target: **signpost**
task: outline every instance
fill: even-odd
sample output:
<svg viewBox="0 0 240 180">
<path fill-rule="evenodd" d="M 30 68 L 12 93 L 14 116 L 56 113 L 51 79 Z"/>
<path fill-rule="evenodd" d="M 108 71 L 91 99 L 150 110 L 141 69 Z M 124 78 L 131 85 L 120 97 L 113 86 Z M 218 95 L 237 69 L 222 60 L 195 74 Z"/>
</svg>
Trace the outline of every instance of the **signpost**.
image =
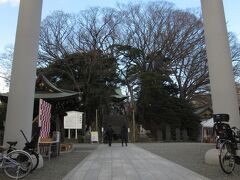
<svg viewBox="0 0 240 180">
<path fill-rule="evenodd" d="M 99 143 L 98 136 L 98 132 L 96 131 L 91 131 L 91 141 L 92 143 L 95 142 Z"/>
</svg>

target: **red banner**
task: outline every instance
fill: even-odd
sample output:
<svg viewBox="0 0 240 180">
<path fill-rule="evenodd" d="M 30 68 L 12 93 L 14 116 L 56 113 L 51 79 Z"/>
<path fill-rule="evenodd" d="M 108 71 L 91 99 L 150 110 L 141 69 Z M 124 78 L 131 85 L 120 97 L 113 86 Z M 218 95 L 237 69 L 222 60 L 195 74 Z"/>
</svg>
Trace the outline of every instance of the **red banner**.
<svg viewBox="0 0 240 180">
<path fill-rule="evenodd" d="M 50 130 L 50 126 L 51 110 L 51 104 L 50 104 L 45 101 L 41 99 L 40 98 L 39 107 L 39 127 L 41 127 L 40 133 L 40 137 L 43 138 L 45 138 L 49 136 Z"/>
</svg>

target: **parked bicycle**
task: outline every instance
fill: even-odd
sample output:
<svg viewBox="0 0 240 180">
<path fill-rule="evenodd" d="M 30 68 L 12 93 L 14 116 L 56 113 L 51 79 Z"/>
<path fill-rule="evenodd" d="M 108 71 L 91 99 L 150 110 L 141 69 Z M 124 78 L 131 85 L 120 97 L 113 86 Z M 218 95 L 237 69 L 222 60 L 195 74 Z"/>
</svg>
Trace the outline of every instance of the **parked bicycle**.
<svg viewBox="0 0 240 180">
<path fill-rule="evenodd" d="M 213 117 L 214 122 L 213 133 L 216 133 L 216 149 L 220 149 L 220 144 L 221 144 L 226 140 L 227 140 L 229 135 L 226 133 L 229 133 L 230 125 L 226 123 L 229 122 L 229 115 L 227 114 L 214 114 Z"/>
<path fill-rule="evenodd" d="M 213 116 L 214 122 L 214 129 L 216 132 L 218 138 L 216 143 L 217 145 L 216 146 L 220 149 L 219 158 L 219 162 L 222 170 L 227 174 L 231 174 L 234 170 L 236 164 L 240 166 L 240 157 L 237 153 L 238 149 L 238 145 L 240 142 L 240 129 L 239 129 L 235 127 L 230 128 L 229 124 L 225 123 L 229 121 L 229 115 L 225 114 L 217 114 Z"/>
<path fill-rule="evenodd" d="M 25 135 L 23 131 L 21 129 L 20 131 L 22 134 L 26 142 L 25 145 L 26 146 L 22 149 L 27 152 L 31 155 L 31 157 L 33 162 L 33 166 L 32 167 L 31 172 L 35 170 L 38 166 L 39 162 L 39 153 L 35 151 L 35 150 L 37 146 L 39 136 L 40 132 L 40 128 L 39 127 L 33 136 L 31 141 L 29 142 Z M 12 142 L 14 143 L 11 143 L 7 151 L 7 153 L 9 153 L 14 150 L 16 150 L 15 145 L 16 147 L 17 142 Z"/>
<path fill-rule="evenodd" d="M 9 153 L 6 154 L 2 153 L 8 149 L 0 145 L 0 168 L 2 168 L 4 173 L 10 178 L 19 179 L 23 178 L 29 174 L 32 168 L 33 162 L 32 164 L 32 159 L 30 155 L 30 154 L 25 151 L 21 150 L 14 150 Z M 11 142 L 6 142 L 10 145 L 13 143 Z"/>
</svg>

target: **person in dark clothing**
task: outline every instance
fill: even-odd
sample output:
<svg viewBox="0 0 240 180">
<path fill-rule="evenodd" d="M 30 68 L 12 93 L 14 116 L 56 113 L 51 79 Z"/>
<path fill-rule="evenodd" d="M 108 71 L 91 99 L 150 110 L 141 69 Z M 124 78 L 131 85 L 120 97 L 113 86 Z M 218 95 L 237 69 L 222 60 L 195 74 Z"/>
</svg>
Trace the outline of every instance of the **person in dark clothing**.
<svg viewBox="0 0 240 180">
<path fill-rule="evenodd" d="M 111 126 L 112 125 L 109 125 L 106 131 L 106 134 L 109 146 L 111 146 L 112 142 L 113 130 Z"/>
<path fill-rule="evenodd" d="M 126 146 L 127 146 L 128 138 L 128 130 L 126 126 L 124 124 L 121 129 L 121 133 L 122 147 L 124 145 L 124 141 Z"/>
</svg>

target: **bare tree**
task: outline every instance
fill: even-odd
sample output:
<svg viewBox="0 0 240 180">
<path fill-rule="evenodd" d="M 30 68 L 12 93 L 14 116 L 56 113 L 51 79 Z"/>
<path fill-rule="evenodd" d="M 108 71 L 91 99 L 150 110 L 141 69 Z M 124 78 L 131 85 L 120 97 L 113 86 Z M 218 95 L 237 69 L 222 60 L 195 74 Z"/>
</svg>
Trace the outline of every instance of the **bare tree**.
<svg viewBox="0 0 240 180">
<path fill-rule="evenodd" d="M 0 55 L 0 78 L 4 79 L 5 82 L 8 87 L 10 82 L 11 76 L 11 71 L 13 56 L 13 47 L 10 45 L 6 47 L 4 51 L 6 51 Z"/>
<path fill-rule="evenodd" d="M 231 55 L 233 63 L 233 68 L 234 70 L 235 80 L 238 84 L 239 83 L 240 77 L 240 44 L 238 39 L 237 38 L 235 34 L 230 32 L 229 34 L 228 32 L 228 37 L 231 51 Z"/>
<path fill-rule="evenodd" d="M 81 11 L 77 17 L 77 24 L 75 28 L 75 32 L 71 38 L 70 44 L 72 49 L 73 49 L 77 52 L 79 51 L 84 52 L 94 50 L 100 50 L 104 52 L 109 52 L 109 48 L 110 48 L 112 44 L 114 44 L 117 38 L 116 37 L 118 34 L 118 29 L 119 19 L 117 15 L 117 11 L 113 9 L 108 9 L 90 8 L 90 9 L 83 11 Z"/>
<path fill-rule="evenodd" d="M 156 71 L 169 73 L 174 82 L 177 84 L 180 98 L 186 99 L 190 99 L 195 93 L 199 93 L 204 85 L 208 83 L 208 76 L 203 31 L 202 22 L 200 18 L 191 13 L 174 9 L 174 5 L 164 2 L 156 2 L 154 3 L 150 3 L 146 5 L 135 4 L 131 4 L 121 7 L 123 20 L 122 37 L 126 45 L 139 50 L 138 55 L 135 59 L 132 59 L 132 63 L 136 68 L 138 72 Z"/>
<path fill-rule="evenodd" d="M 167 3 L 163 2 L 159 3 L 150 3 L 145 6 L 138 4 L 128 4 L 128 6 L 123 6 L 121 10 L 123 19 L 122 29 L 122 33 L 121 33 L 123 41 L 122 42 L 126 45 L 130 46 L 142 52 L 139 55 L 135 60 L 133 58 L 133 63 L 142 71 L 146 71 L 150 70 L 153 66 L 153 59 L 149 58 L 149 55 L 161 51 L 164 40 L 163 32 L 165 27 L 166 20 L 172 10 L 172 4 Z"/>
<path fill-rule="evenodd" d="M 68 14 L 61 11 L 56 11 L 51 14 L 51 15 L 46 17 L 42 22 L 41 25 L 40 34 L 39 47 L 39 58 L 41 63 L 47 63 L 50 61 L 60 59 L 64 56 L 73 52 L 69 47 L 69 38 L 74 29 L 76 22 L 74 15 Z"/>
<path fill-rule="evenodd" d="M 206 85 L 209 83 L 208 77 L 208 73 L 206 53 L 204 40 L 203 27 L 201 19 L 192 14 L 188 12 L 176 11 L 171 14 L 172 21 L 168 22 L 169 24 L 169 28 L 168 32 L 172 32 L 174 39 L 171 40 L 167 48 L 166 48 L 169 54 L 168 56 L 171 60 L 171 66 L 170 66 L 173 78 L 176 82 L 179 90 L 179 97 L 183 99 L 190 100 L 198 93 L 204 93 Z"/>
</svg>

